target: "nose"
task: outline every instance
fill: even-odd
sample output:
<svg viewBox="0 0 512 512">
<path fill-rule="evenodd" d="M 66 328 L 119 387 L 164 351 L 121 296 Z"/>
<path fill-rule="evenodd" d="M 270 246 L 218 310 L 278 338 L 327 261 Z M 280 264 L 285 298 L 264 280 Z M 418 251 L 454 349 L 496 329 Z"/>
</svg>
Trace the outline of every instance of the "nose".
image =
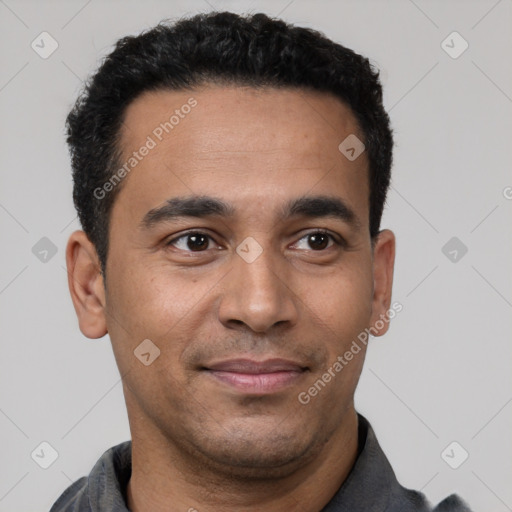
<svg viewBox="0 0 512 512">
<path fill-rule="evenodd" d="M 279 255 L 273 255 L 271 249 L 265 249 L 256 260 L 249 262 L 245 260 L 237 254 L 233 255 L 232 269 L 223 281 L 223 288 L 219 308 L 219 318 L 222 324 L 229 328 L 238 328 L 243 325 L 258 333 L 264 333 L 278 326 L 292 326 L 296 324 L 298 316 L 297 298 L 289 287 L 286 269 L 283 268 L 284 264 L 278 264 Z"/>
</svg>

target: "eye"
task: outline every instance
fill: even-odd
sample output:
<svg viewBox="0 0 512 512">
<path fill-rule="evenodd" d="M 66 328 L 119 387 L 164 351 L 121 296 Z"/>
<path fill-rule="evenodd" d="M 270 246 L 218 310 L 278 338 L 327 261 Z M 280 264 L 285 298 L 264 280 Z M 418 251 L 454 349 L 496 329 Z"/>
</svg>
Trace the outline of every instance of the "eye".
<svg viewBox="0 0 512 512">
<path fill-rule="evenodd" d="M 204 233 L 198 232 L 190 232 L 180 236 L 169 241 L 166 245 L 175 247 L 180 250 L 191 252 L 202 252 L 208 249 L 212 248 L 210 243 L 214 241 L 210 236 Z"/>
<path fill-rule="evenodd" d="M 334 237 L 334 236 L 324 231 L 315 231 L 308 234 L 304 236 L 297 242 L 294 245 L 295 248 L 308 250 L 321 251 L 329 248 L 335 245 L 341 245 Z"/>
</svg>

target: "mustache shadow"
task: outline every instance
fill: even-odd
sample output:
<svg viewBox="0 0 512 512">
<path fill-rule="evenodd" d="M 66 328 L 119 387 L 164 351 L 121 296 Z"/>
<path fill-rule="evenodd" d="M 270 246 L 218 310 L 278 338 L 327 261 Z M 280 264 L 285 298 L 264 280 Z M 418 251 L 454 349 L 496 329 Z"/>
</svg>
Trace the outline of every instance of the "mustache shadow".
<svg viewBox="0 0 512 512">
<path fill-rule="evenodd" d="M 327 366 L 328 354 L 327 349 L 317 342 L 309 342 L 295 339 L 289 336 L 268 336 L 240 335 L 235 338 L 225 339 L 211 338 L 202 342 L 196 341 L 189 344 L 183 352 L 180 359 L 185 366 L 196 369 L 205 366 L 213 361 L 217 361 L 238 358 L 272 359 L 276 358 L 294 361 L 302 366 L 307 367 L 311 370 Z"/>
</svg>

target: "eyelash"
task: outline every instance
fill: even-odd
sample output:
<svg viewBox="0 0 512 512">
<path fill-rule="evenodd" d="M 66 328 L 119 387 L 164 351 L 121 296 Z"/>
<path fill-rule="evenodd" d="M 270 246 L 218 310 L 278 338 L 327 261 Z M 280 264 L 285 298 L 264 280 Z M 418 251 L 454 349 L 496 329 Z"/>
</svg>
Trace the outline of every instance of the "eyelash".
<svg viewBox="0 0 512 512">
<path fill-rule="evenodd" d="M 323 235 L 328 236 L 335 246 L 344 247 L 347 245 L 343 239 L 337 240 L 335 236 L 328 231 L 322 229 L 318 229 L 307 233 L 300 238 L 296 243 L 312 235 Z M 199 231 L 189 231 L 178 236 L 172 239 L 165 243 L 165 246 L 171 246 L 179 240 L 185 238 L 189 236 L 195 235 L 206 236 L 209 240 L 214 241 L 213 237 L 207 233 Z M 328 250 L 332 245 L 324 249 L 319 250 L 309 249 L 313 252 L 322 252 Z M 190 253 L 196 253 L 206 252 L 206 250 L 202 251 L 182 250 Z"/>
</svg>

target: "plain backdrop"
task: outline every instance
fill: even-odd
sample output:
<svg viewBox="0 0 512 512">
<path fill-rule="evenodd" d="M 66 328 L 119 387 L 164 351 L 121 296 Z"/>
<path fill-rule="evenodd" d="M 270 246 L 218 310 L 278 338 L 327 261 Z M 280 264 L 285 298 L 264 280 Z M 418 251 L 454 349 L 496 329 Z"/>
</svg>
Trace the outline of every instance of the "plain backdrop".
<svg viewBox="0 0 512 512">
<path fill-rule="evenodd" d="M 264 12 L 300 25 L 318 29 L 331 38 L 369 57 L 380 70 L 396 140 L 393 181 L 382 226 L 394 229 L 398 239 L 394 299 L 404 305 L 385 337 L 372 340 L 356 397 L 357 407 L 370 421 L 403 486 L 422 490 L 433 503 L 456 491 L 478 511 L 512 511 L 512 454 L 511 231 L 512 53 L 511 0 L 449 1 L 444 0 L 340 1 L 275 0 L 271 1 L 174 0 L 162 1 L 44 1 L 1 0 L 0 5 L 0 155 L 1 177 L 0 199 L 1 253 L 0 278 L 0 429 L 1 435 L 0 512 L 46 511 L 71 482 L 87 474 L 105 449 L 130 438 L 120 379 L 108 337 L 92 341 L 80 334 L 67 287 L 64 253 L 68 235 L 79 227 L 72 204 L 70 164 L 64 138 L 64 120 L 85 79 L 119 37 L 145 30 L 161 20 L 214 9 L 241 12 Z M 30 46 L 45 31 L 59 44 L 53 55 L 43 58 Z M 50 468 L 42 469 L 31 455 L 47 442 L 59 455 Z M 42 262 L 37 243 L 53 248 Z"/>
</svg>

